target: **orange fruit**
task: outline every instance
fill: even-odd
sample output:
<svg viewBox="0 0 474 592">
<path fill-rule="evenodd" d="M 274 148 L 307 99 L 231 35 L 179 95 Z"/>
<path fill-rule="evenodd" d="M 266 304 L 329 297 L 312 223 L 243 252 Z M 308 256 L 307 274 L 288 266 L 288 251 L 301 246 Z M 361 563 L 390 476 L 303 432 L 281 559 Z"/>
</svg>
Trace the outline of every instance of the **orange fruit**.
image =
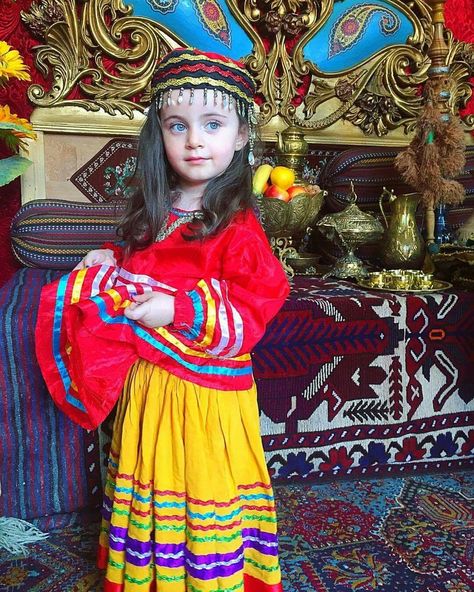
<svg viewBox="0 0 474 592">
<path fill-rule="evenodd" d="M 287 167 L 283 166 L 277 166 L 272 169 L 270 176 L 270 179 L 273 185 L 275 185 L 285 190 L 294 184 L 295 180 L 295 174 L 293 170 Z"/>
</svg>

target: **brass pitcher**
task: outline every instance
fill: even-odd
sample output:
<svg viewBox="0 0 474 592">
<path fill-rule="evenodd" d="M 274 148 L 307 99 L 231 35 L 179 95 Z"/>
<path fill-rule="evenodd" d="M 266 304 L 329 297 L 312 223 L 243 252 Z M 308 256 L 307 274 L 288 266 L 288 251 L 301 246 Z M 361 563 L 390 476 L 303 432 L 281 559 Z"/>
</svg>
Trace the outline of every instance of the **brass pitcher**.
<svg viewBox="0 0 474 592">
<path fill-rule="evenodd" d="M 417 226 L 415 215 L 419 202 L 420 197 L 419 193 L 410 193 L 396 196 L 393 191 L 389 191 L 384 187 L 378 203 L 386 225 L 382 249 L 382 262 L 389 269 L 420 269 L 424 259 L 424 242 Z M 390 222 L 387 221 L 383 205 L 383 199 L 387 195 L 391 210 Z"/>
</svg>

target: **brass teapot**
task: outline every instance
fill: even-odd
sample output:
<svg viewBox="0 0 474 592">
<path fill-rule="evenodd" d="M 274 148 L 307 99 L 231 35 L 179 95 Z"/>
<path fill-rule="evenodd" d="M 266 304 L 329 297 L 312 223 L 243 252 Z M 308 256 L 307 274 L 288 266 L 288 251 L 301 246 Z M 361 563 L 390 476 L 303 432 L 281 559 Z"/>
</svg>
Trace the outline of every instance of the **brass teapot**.
<svg viewBox="0 0 474 592">
<path fill-rule="evenodd" d="M 384 266 L 390 269 L 420 269 L 424 259 L 424 242 L 418 229 L 415 216 L 420 197 L 420 193 L 409 193 L 396 196 L 393 191 L 389 191 L 384 187 L 378 203 L 386 225 L 382 249 L 382 259 Z M 387 219 L 383 205 L 384 197 L 388 197 L 391 211 L 390 222 Z"/>
<path fill-rule="evenodd" d="M 354 252 L 359 246 L 380 241 L 384 231 L 382 224 L 373 215 L 362 211 L 356 204 L 358 198 L 351 180 L 351 190 L 347 197 L 348 205 L 343 211 L 326 215 L 315 225 L 326 238 L 340 244 L 346 252 L 344 256 L 338 259 L 331 271 L 326 274 L 327 277 L 332 276 L 343 279 L 348 278 L 360 279 L 366 276 L 368 272 L 362 260 L 357 257 Z"/>
</svg>

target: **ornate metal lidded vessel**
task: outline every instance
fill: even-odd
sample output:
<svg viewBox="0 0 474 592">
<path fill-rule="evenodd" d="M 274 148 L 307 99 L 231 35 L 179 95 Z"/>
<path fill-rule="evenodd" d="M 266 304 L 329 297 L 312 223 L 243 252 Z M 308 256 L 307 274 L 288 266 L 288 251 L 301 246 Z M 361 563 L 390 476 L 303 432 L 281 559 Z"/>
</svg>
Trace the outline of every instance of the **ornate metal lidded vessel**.
<svg viewBox="0 0 474 592">
<path fill-rule="evenodd" d="M 302 175 L 304 163 L 309 147 L 301 130 L 294 126 L 290 126 L 281 132 L 276 132 L 277 138 L 277 152 L 278 164 L 290 168 L 295 172 L 296 178 L 296 182 L 300 183 L 302 180 Z"/>
<path fill-rule="evenodd" d="M 269 238 L 274 252 L 281 262 L 287 274 L 291 277 L 295 274 L 296 268 L 300 271 L 308 265 L 308 273 L 311 268 L 311 258 L 299 252 L 300 245 L 305 235 L 314 223 L 323 204 L 324 198 L 327 193 L 315 185 L 307 185 L 302 179 L 303 168 L 308 150 L 308 144 L 305 139 L 303 132 L 296 127 L 290 126 L 281 132 L 277 132 L 277 153 L 278 165 L 287 167 L 293 170 L 296 178 L 295 182 L 305 188 L 305 192 L 295 195 L 290 201 L 286 202 L 278 199 L 259 196 L 258 203 L 264 228 Z M 294 261 L 294 269 L 289 261 Z"/>
<path fill-rule="evenodd" d="M 343 211 L 325 216 L 315 225 L 329 240 L 337 242 L 348 252 L 338 259 L 332 269 L 326 275 L 343 279 L 350 278 L 360 279 L 367 276 L 368 272 L 362 260 L 353 253 L 360 245 L 376 242 L 382 238 L 384 231 L 382 224 L 372 215 L 362 211 L 356 204 L 357 196 L 351 181 L 351 191 L 348 196 L 349 205 Z"/>
</svg>

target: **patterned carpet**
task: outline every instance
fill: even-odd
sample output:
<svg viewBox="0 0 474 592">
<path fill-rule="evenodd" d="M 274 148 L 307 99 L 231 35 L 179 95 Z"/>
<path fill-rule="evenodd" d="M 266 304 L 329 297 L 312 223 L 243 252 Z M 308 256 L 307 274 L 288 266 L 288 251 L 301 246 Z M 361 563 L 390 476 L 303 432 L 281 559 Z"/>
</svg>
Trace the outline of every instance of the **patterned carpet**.
<svg viewBox="0 0 474 592">
<path fill-rule="evenodd" d="M 276 487 L 280 530 L 280 546 L 285 592 L 369 592 L 471 592 L 474 588 L 474 472 L 462 472 L 405 479 L 396 478 L 358 481 L 340 480 L 325 484 L 281 485 Z M 14 557 L 0 552 L 0 591 L 5 592 L 83 592 L 100 590 L 100 575 L 94 566 L 97 525 L 53 532 L 47 541 L 31 546 L 28 557 Z"/>
</svg>

